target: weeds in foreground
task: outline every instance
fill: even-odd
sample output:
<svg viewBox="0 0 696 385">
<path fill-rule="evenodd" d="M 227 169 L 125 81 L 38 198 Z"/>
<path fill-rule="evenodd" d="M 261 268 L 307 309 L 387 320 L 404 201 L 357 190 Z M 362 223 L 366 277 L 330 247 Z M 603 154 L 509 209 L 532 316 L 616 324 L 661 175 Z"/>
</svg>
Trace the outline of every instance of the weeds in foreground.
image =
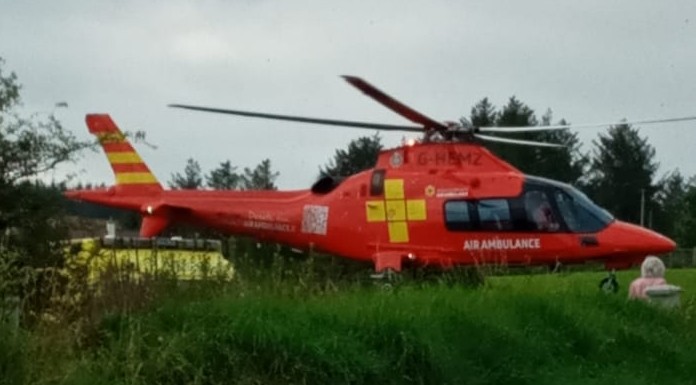
<svg viewBox="0 0 696 385">
<path fill-rule="evenodd" d="M 487 270 L 454 271 L 443 276 L 420 270 L 412 277 L 405 275 L 395 290 L 385 293 L 368 280 L 368 267 L 338 263 L 312 254 L 300 255 L 281 249 L 236 244 L 233 280 L 226 274 L 213 274 L 209 263 L 200 264 L 198 279 L 179 279 L 195 266 L 155 262 L 156 270 L 139 269 L 135 263 L 114 263 L 101 270 L 99 280 L 93 280 L 88 270 L 69 264 L 70 271 L 43 276 L 53 294 L 41 314 L 23 328 L 0 327 L 0 383 L 122 384 L 325 383 L 475 383 L 479 384 L 610 383 L 685 383 L 696 375 L 696 310 L 692 296 L 684 299 L 682 308 L 669 312 L 626 301 L 624 295 L 603 295 L 594 290 L 600 275 L 591 273 L 487 278 L 485 285 L 480 282 Z M 694 281 L 696 272 L 685 271 L 675 275 L 678 284 Z M 472 285 L 452 285 L 463 278 Z M 140 253 L 140 266 L 149 259 Z M 253 253 L 264 253 L 265 258 L 256 258 Z M 115 260 L 133 262 L 132 257 Z"/>
</svg>

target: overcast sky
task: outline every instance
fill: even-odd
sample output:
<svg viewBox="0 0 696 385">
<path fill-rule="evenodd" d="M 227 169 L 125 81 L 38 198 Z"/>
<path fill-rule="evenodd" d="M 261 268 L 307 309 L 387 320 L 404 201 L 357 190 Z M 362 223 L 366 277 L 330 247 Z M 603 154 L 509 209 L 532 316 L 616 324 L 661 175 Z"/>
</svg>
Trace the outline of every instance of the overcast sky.
<svg viewBox="0 0 696 385">
<path fill-rule="evenodd" d="M 556 121 L 564 118 L 576 124 L 696 115 L 696 0 L 560 1 L 556 0 L 500 1 L 275 1 L 271 0 L 133 1 L 26 1 L 0 0 L 0 56 L 5 59 L 4 69 L 16 72 L 23 86 L 24 109 L 29 112 L 50 111 L 56 102 L 66 101 L 70 107 L 55 110 L 59 119 L 82 138 L 88 138 L 83 115 L 94 112 L 109 113 L 123 130 L 143 130 L 158 150 L 139 145 L 137 149 L 163 184 L 170 180 L 171 173 L 182 170 L 188 157 L 196 158 L 206 172 L 227 159 L 241 168 L 254 166 L 267 157 L 280 175 L 278 185 L 283 189 L 307 188 L 315 179 L 319 168 L 352 139 L 375 132 L 356 129 L 281 122 L 172 109 L 166 104 L 179 103 L 396 124 L 409 123 L 365 96 L 338 77 L 346 73 L 362 77 L 393 96 L 436 119 L 452 121 L 468 114 L 472 105 L 485 96 L 501 107 L 513 94 L 541 114 L 550 107 Z M 686 176 L 695 175 L 696 122 L 641 126 L 641 131 L 656 149 L 662 173 L 678 167 Z M 68 167 L 84 182 L 113 184 L 113 177 L 103 154 L 87 154 L 78 164 Z M 586 150 L 602 129 L 591 129 L 580 132 Z M 405 134 L 382 134 L 386 146 L 396 146 Z"/>
</svg>

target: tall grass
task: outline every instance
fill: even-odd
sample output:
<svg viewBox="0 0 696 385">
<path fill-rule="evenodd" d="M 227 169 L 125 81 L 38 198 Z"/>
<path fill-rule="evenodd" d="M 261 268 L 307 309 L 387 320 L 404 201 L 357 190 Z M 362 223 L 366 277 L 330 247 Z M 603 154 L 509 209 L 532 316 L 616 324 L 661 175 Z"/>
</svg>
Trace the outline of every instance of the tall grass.
<svg viewBox="0 0 696 385">
<path fill-rule="evenodd" d="M 0 384 L 24 384 L 27 377 L 26 372 L 26 367 L 28 362 L 25 351 L 25 347 L 26 336 L 21 335 L 19 331 L 3 323 L 0 323 Z"/>
<path fill-rule="evenodd" d="M 190 303 L 172 300 L 155 311 L 137 316 L 113 316 L 102 324 L 103 341 L 83 358 L 79 376 L 68 378 L 67 383 L 80 383 L 84 378 L 101 383 L 163 384 L 292 383 L 334 384 L 411 383 L 537 384 L 542 383 L 687 383 L 696 375 L 696 343 L 692 318 L 694 309 L 690 301 L 680 310 L 671 312 L 628 301 L 621 297 L 583 290 L 570 286 L 538 286 L 531 280 L 525 284 L 516 284 L 511 292 L 511 281 L 478 289 L 433 285 L 427 288 L 407 286 L 390 293 L 363 288 L 326 295 L 310 297 L 267 295 L 258 292 L 242 297 L 237 295 Z"/>
<path fill-rule="evenodd" d="M 626 299 L 626 286 L 636 271 L 620 273 L 621 291 L 613 296 L 601 293 L 596 286 L 603 273 L 573 273 L 490 277 L 483 283 L 465 274 L 467 281 L 478 285 L 452 285 L 449 280 L 404 279 L 390 292 L 349 272 L 359 272 L 363 267 L 348 267 L 325 260 L 318 264 L 314 255 L 290 257 L 278 249 L 253 248 L 272 256 L 259 262 L 250 250 L 238 249 L 234 281 L 211 275 L 201 280 L 178 281 L 176 271 L 136 273 L 123 264 L 111 266 L 96 283 L 89 280 L 87 273 L 75 267 L 69 284 L 56 277 L 54 295 L 30 329 L 11 329 L 0 325 L 0 383 L 25 384 L 386 384 L 525 384 L 592 383 L 672 384 L 691 383 L 696 376 L 696 303 L 692 291 L 696 291 L 696 270 L 669 270 L 667 279 L 687 289 L 681 308 L 669 311 Z"/>
</svg>

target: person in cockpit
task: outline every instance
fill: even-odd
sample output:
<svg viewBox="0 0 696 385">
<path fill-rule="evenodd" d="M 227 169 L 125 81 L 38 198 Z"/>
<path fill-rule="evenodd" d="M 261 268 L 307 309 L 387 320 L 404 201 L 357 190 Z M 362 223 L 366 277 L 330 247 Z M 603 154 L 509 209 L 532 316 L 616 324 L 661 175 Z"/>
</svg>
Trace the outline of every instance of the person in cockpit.
<svg viewBox="0 0 696 385">
<path fill-rule="evenodd" d="M 560 226 L 556 219 L 552 208 L 545 194 L 540 191 L 531 191 L 526 194 L 526 205 L 529 218 L 536 226 L 536 230 L 549 231 L 557 231 Z"/>
</svg>

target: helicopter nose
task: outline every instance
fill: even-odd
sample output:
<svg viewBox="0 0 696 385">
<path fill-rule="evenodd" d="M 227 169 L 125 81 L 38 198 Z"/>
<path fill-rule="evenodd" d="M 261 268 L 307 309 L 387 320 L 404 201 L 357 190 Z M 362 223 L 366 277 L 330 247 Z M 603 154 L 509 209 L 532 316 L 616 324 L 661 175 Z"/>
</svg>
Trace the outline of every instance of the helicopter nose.
<svg viewBox="0 0 696 385">
<path fill-rule="evenodd" d="M 673 240 L 658 233 L 643 227 L 625 222 L 616 221 L 604 231 L 606 243 L 613 245 L 614 253 L 621 254 L 628 254 L 645 256 L 651 254 L 664 254 L 672 252 L 676 249 L 676 244 Z"/>
</svg>

